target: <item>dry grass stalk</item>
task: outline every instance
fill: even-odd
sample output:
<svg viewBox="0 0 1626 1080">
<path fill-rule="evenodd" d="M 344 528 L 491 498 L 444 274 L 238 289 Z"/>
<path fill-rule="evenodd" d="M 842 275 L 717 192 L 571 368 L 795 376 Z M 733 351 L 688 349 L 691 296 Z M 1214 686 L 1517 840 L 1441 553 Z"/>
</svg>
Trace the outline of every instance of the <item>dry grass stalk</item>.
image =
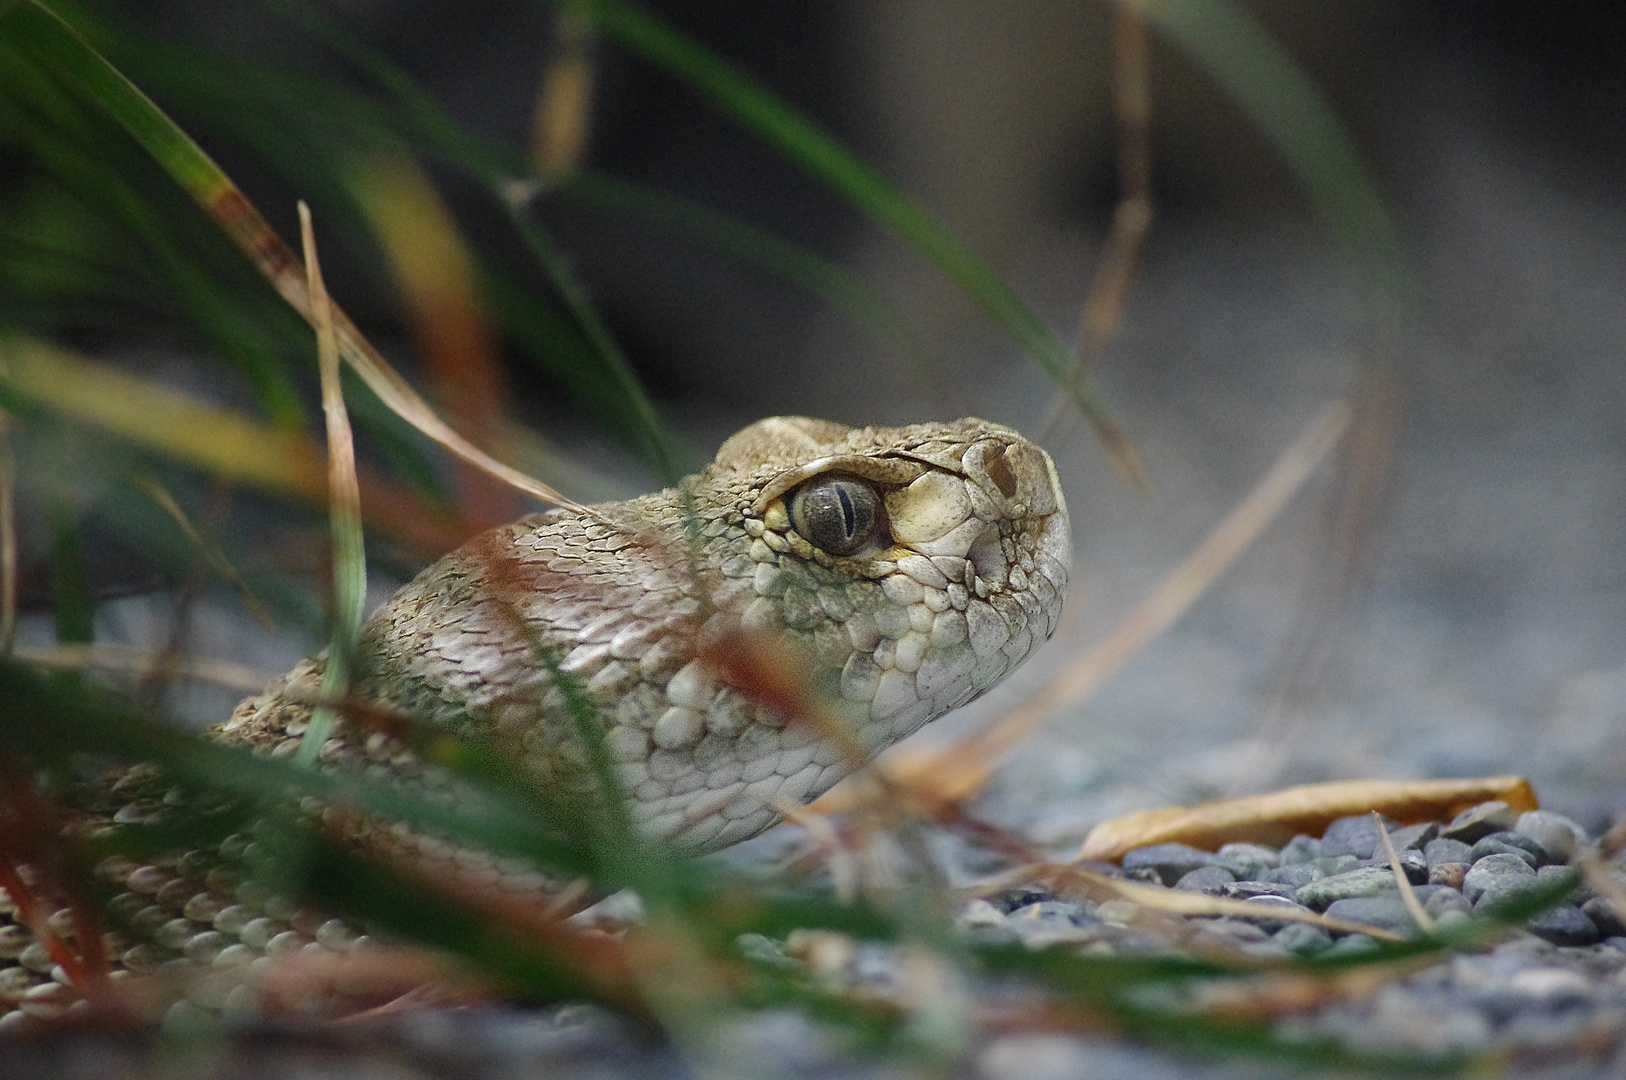
<svg viewBox="0 0 1626 1080">
<path fill-rule="evenodd" d="M 277 625 L 222 550 L 201 533 L 181 505 L 163 484 L 150 476 L 138 476 L 132 481 L 172 519 L 183 534 L 198 550 L 208 564 L 230 585 L 245 607 L 262 627 L 274 634 L 278 632 Z"/>
<path fill-rule="evenodd" d="M 1112 102 L 1118 129 L 1118 165 L 1120 193 L 1107 237 L 1080 315 L 1079 340 L 1073 363 L 1062 388 L 1053 398 L 1041 429 L 1047 439 L 1069 414 L 1070 395 L 1081 390 L 1081 380 L 1097 367 L 1106 349 L 1118 333 L 1144 245 L 1153 220 L 1151 135 L 1150 40 L 1144 18 L 1129 5 L 1118 5 L 1114 12 Z"/>
<path fill-rule="evenodd" d="M 76 643 L 37 648 L 23 647 L 15 651 L 15 659 L 33 666 L 56 670 L 100 670 L 142 674 L 166 659 L 162 654 L 150 650 L 107 644 L 80 644 Z M 173 675 L 213 684 L 245 693 L 259 693 L 274 676 L 269 673 L 229 661 L 194 657 L 178 657 L 173 663 Z"/>
<path fill-rule="evenodd" d="M 317 504 L 326 501 L 325 460 L 321 449 L 304 433 L 278 428 L 200 400 L 182 392 L 38 340 L 15 334 L 0 336 L 0 359 L 7 363 L 10 385 L 36 403 L 185 464 L 275 495 Z M 375 528 L 427 556 L 437 556 L 466 539 L 474 527 L 383 474 L 363 470 L 363 508 L 367 520 Z"/>
<path fill-rule="evenodd" d="M 596 77 L 593 48 L 596 37 L 592 15 L 578 6 L 561 4 L 555 15 L 551 54 L 544 71 L 532 124 L 532 158 L 543 176 L 564 177 L 581 167 L 591 133 Z"/>
<path fill-rule="evenodd" d="M 1417 897 L 1406 874 L 1401 866 L 1399 856 L 1390 838 L 1382 816 L 1374 811 L 1373 816 L 1380 845 L 1388 861 L 1396 882 L 1402 902 L 1415 923 L 1424 934 L 1432 935 L 1435 929 L 1434 922 L 1424 909 Z"/>
<path fill-rule="evenodd" d="M 424 377 L 434 398 L 488 449 L 503 453 L 508 429 L 507 390 L 497 340 L 480 299 L 480 277 L 476 261 L 452 213 L 415 159 L 398 151 L 369 159 L 353 180 L 360 203 L 385 254 L 398 290 L 402 295 L 416 351 L 422 360 Z M 465 516 L 495 524 L 517 517 L 521 510 L 511 488 L 471 465 L 459 461 L 457 478 Z"/>
</svg>

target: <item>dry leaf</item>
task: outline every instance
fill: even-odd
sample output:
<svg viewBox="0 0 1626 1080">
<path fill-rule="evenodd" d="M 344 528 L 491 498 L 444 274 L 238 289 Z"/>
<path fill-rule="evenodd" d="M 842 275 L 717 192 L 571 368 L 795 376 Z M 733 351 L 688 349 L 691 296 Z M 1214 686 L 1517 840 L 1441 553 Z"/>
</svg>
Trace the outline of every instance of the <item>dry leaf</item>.
<svg viewBox="0 0 1626 1080">
<path fill-rule="evenodd" d="M 1300 832 L 1318 836 L 1333 819 L 1374 811 L 1405 824 L 1447 818 L 1484 801 L 1503 800 L 1517 812 L 1538 809 L 1538 802 L 1528 782 L 1517 775 L 1487 778 L 1408 781 L 1343 781 L 1301 786 L 1270 794 L 1137 813 L 1103 822 L 1092 830 L 1075 858 L 1079 860 L 1115 860 L 1133 848 L 1175 841 L 1209 851 L 1229 842 L 1282 844 Z"/>
</svg>

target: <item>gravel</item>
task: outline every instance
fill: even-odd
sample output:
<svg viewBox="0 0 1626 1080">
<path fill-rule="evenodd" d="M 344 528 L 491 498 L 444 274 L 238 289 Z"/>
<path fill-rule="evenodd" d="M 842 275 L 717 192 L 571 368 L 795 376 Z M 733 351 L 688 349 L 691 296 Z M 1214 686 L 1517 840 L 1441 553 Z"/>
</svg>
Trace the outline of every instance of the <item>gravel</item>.
<svg viewBox="0 0 1626 1080">
<path fill-rule="evenodd" d="M 1471 807 L 1452 820 L 1389 829 L 1409 886 L 1436 931 L 1451 932 L 1479 917 L 1512 911 L 1538 894 L 1568 896 L 1492 943 L 1465 949 L 1421 970 L 1398 971 L 1373 990 L 1275 1020 L 1277 1034 L 1294 1039 L 1331 1039 L 1356 1052 L 1447 1057 L 1464 1054 L 1626 1053 L 1626 922 L 1583 882 L 1573 863 L 1592 841 L 1584 829 L 1562 815 L 1539 811 L 1517 815 L 1503 802 Z M 1188 918 L 1200 939 L 1253 958 L 1357 956 L 1381 947 L 1376 938 L 1350 929 L 1313 926 L 1298 918 L 1310 912 L 1416 939 L 1423 937 L 1384 855 L 1370 814 L 1333 821 L 1322 837 L 1298 836 L 1279 849 L 1233 843 L 1212 854 L 1171 842 L 1129 851 L 1112 874 L 1154 875 L 1174 889 L 1257 905 L 1259 915 Z M 1031 947 L 1080 948 L 1092 955 L 1159 949 L 1156 937 L 1087 933 L 1093 919 L 1105 931 L 1134 923 L 1134 905 L 1115 901 L 1068 910 L 1075 939 L 1018 934 Z M 1015 925 L 1028 911 L 1062 912 L 1046 900 L 1004 915 L 998 903 L 969 902 L 960 919 L 985 931 L 993 919 Z M 1192 942 L 1163 940 L 1162 950 L 1179 953 Z"/>
</svg>

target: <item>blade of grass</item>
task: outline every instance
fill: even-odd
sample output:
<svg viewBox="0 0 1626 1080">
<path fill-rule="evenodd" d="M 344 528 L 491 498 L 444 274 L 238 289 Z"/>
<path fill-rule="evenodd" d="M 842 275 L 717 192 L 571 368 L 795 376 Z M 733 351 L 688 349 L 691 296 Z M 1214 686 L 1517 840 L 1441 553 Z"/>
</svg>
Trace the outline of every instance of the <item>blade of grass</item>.
<svg viewBox="0 0 1626 1080">
<path fill-rule="evenodd" d="M 1148 484 L 1145 471 L 1128 440 L 1092 389 L 1082 380 L 1067 382 L 1072 357 L 1066 346 L 1020 298 L 976 256 L 880 174 L 786 102 L 730 64 L 636 6 L 616 0 L 570 0 L 590 12 L 603 32 L 711 98 L 721 110 L 929 259 L 1005 330 L 1051 378 L 1066 388 L 1081 414 L 1089 420 L 1113 463 L 1124 476 L 1139 487 Z"/>
<path fill-rule="evenodd" d="M 298 205 L 309 297 L 316 334 L 324 415 L 327 422 L 329 513 L 332 547 L 332 621 L 327 660 L 321 685 L 321 694 L 326 701 L 341 701 L 348 695 L 353 658 L 364 615 L 366 583 L 366 561 L 353 440 L 340 380 L 340 360 L 333 308 L 323 282 L 309 207 L 301 200 Z M 318 754 L 332 730 L 337 715 L 329 705 L 317 706 L 295 756 L 296 764 L 313 768 Z"/>
<path fill-rule="evenodd" d="M 9 654 L 14 646 L 17 621 L 18 579 L 18 545 L 15 502 L 16 488 L 16 473 L 11 430 L 13 419 L 4 408 L 0 406 L 0 657 Z M 5 374 L 5 353 L 0 349 L 0 378 Z"/>
<path fill-rule="evenodd" d="M 218 224 L 291 307 L 310 323 L 313 319 L 304 272 L 297 257 L 213 160 L 141 91 L 89 45 L 74 29 L 38 0 L 24 0 L 0 18 L 0 22 L 17 42 L 43 58 L 119 122 Z M 444 423 L 400 375 L 375 350 L 343 312 L 335 308 L 334 319 L 341 355 L 381 399 L 445 449 L 513 486 L 549 503 L 580 510 L 580 506 L 546 485 L 494 459 Z"/>
<path fill-rule="evenodd" d="M 1122 0 L 1166 36 L 1192 54 L 1243 109 L 1272 144 L 1341 241 L 1361 257 L 1376 286 L 1398 296 L 1407 286 L 1402 248 L 1390 214 L 1367 163 L 1346 128 L 1315 85 L 1248 10 L 1230 0 Z"/>
<path fill-rule="evenodd" d="M 480 301 L 480 275 L 472 252 L 453 215 L 416 161 L 406 152 L 384 152 L 366 157 L 349 175 L 359 203 L 383 250 L 403 303 L 429 390 L 467 430 L 482 433 L 481 444 L 501 453 L 501 436 L 507 429 L 507 391 L 497 343 Z M 466 515 L 502 523 L 521 512 L 507 488 L 469 466 L 459 463 L 459 484 Z"/>
<path fill-rule="evenodd" d="M 552 53 L 545 68 L 533 121 L 531 153 L 541 173 L 563 177 L 576 171 L 582 163 L 590 135 L 596 77 L 593 53 L 595 37 L 592 21 L 578 8 L 566 5 L 555 12 Z"/>
<path fill-rule="evenodd" d="M 76 644 L 42 648 L 17 648 L 13 655 L 19 662 L 50 670 L 107 670 L 139 675 L 147 672 L 164 657 L 152 651 L 104 644 L 96 645 Z M 273 677 L 270 673 L 227 661 L 184 656 L 175 661 L 175 673 L 180 676 L 247 693 L 259 693 Z"/>
<path fill-rule="evenodd" d="M 50 411 L 96 427 L 178 461 L 266 492 L 315 505 L 326 500 L 323 459 L 317 447 L 303 434 L 263 423 L 121 370 L 24 336 L 0 337 L 0 357 L 8 374 L 0 377 L 0 387 L 24 402 L 42 405 Z M 438 554 L 462 541 L 470 531 L 437 506 L 379 476 L 368 475 L 364 505 L 368 520 L 423 552 Z"/>
<path fill-rule="evenodd" d="M 217 574 L 230 585 L 246 608 L 263 628 L 272 633 L 277 633 L 277 625 L 219 546 L 202 534 L 168 488 L 152 476 L 140 475 L 133 478 L 133 483 L 164 511 Z"/>
</svg>

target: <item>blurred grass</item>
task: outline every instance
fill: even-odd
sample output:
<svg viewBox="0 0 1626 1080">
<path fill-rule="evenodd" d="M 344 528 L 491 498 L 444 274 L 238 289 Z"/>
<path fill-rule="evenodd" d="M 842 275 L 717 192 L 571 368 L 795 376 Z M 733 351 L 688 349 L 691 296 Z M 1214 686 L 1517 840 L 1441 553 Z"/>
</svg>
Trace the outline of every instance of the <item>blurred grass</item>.
<svg viewBox="0 0 1626 1080">
<path fill-rule="evenodd" d="M 97 601 L 84 526 L 99 505 L 130 506 L 132 467 L 191 500 L 198 472 L 312 507 L 326 500 L 322 455 L 311 436 L 314 351 L 306 324 L 251 268 L 199 206 L 219 206 L 236 188 L 137 86 L 269 167 L 317 205 L 333 248 L 356 252 L 375 275 L 355 287 L 406 297 L 427 341 L 473 316 L 509 349 L 532 359 L 667 480 L 689 466 L 562 250 L 531 212 L 538 199 L 570 199 L 691 233 L 815 291 L 886 338 L 912 364 L 931 366 L 905 321 L 851 273 L 773 235 L 680 199 L 576 168 L 553 176 L 523 149 L 498 146 L 462 130 L 406 74 L 298 6 L 275 4 L 384 90 L 384 100 L 327 76 L 279 70 L 143 37 L 123 25 L 113 4 L 0 0 L 0 151 L 8 163 L 0 209 L 0 405 L 15 414 L 24 492 L 44 516 L 58 641 L 93 641 Z M 686 862 L 648 847 L 613 809 L 615 784 L 595 735 L 602 722 L 577 694 L 571 714 L 598 765 L 600 799 L 585 808 L 535 786 L 501 748 L 418 728 L 406 734 L 421 756 L 452 771 L 472 795 L 458 806 L 364 777 L 307 770 L 181 735 L 123 696 L 88 680 L 57 680 L 0 659 L 0 748 L 65 783 L 86 746 L 109 760 L 154 762 L 197 795 L 230 796 L 229 808 L 97 838 L 82 854 L 149 853 L 218 837 L 251 821 L 274 858 L 260 869 L 284 889 L 464 959 L 529 1001 L 600 999 L 678 1029 L 730 1012 L 791 1004 L 876 1051 L 919 1053 L 923 1030 L 905 1004 L 849 992 L 783 952 L 786 935 L 810 928 L 930 952 L 972 981 L 1015 979 L 1039 997 L 1026 1023 L 1063 1020 L 1209 1053 L 1248 1052 L 1319 1066 L 1441 1066 L 1282 1040 L 1268 1022 L 1215 1021 L 1189 1009 L 1191 987 L 1258 973 L 1243 961 L 1088 956 L 968 942 L 948 924 L 949 902 L 902 887 L 841 903 L 825 885 Z M 764 88 L 638 8 L 615 0 L 582 0 L 573 6 L 608 37 L 668 70 L 926 257 L 981 305 L 1054 378 L 1067 371 L 1067 348 L 986 266 L 868 166 Z M 1217 0 L 1141 5 L 1154 26 L 1198 53 L 1280 147 L 1336 230 L 1383 265 L 1398 264 L 1397 245 L 1360 157 L 1289 59 L 1236 9 Z M 295 809 L 303 797 L 412 825 L 606 890 L 637 888 L 651 917 L 616 947 L 589 949 L 562 927 L 545 928 L 335 847 Z M 458 503 L 467 478 L 446 482 L 428 442 L 356 379 L 343 389 L 373 467 L 361 470 L 370 535 L 404 541 L 425 556 L 474 525 L 479 510 Z M 453 168 L 483 185 L 551 288 L 540 297 L 441 208 L 415 154 Z M 244 405 L 226 406 L 82 354 L 129 338 L 216 362 Z M 230 557 L 190 542 L 144 499 L 145 514 L 119 514 L 126 536 L 160 566 Z M 475 387 L 446 384 L 442 399 L 466 420 L 495 424 L 507 416 L 500 378 Z M 1425 941 L 1335 963 L 1287 963 L 1282 970 L 1309 977 L 1425 955 L 1442 945 Z M 437 207 L 435 251 L 420 247 L 392 217 L 408 205 Z M 67 430 L 117 439 L 75 457 L 31 452 Z M 255 591 L 321 595 L 309 576 L 248 574 Z M 458 263 L 456 297 L 429 296 L 429 258 Z M 1078 405 L 1127 453 L 1099 402 L 1084 395 Z M 386 165 L 410 186 L 380 193 L 380 162 Z M 101 66 L 74 43 L 90 41 L 117 66 Z M 963 1031 L 936 1047 L 944 1055 L 963 1051 Z"/>
</svg>

